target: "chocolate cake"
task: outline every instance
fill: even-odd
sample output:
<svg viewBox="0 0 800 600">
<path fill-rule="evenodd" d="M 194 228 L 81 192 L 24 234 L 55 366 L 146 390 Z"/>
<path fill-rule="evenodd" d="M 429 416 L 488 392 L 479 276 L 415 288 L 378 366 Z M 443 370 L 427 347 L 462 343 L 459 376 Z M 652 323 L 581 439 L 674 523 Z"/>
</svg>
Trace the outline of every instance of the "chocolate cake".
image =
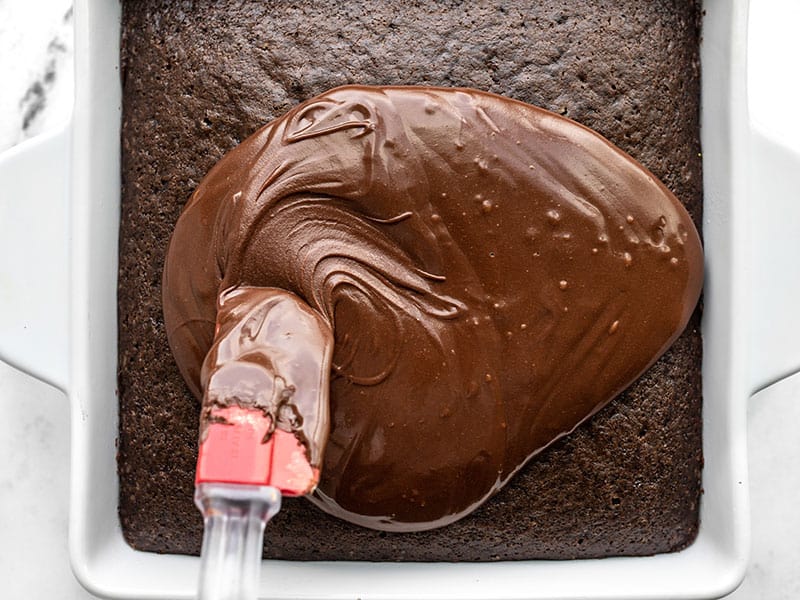
<svg viewBox="0 0 800 600">
<path fill-rule="evenodd" d="M 701 197 L 698 128 L 697 7 L 651 2 L 593 6 L 589 16 L 564 5 L 483 7 L 436 4 L 410 5 L 403 10 L 376 3 L 302 4 L 182 10 L 170 5 L 130 4 L 123 12 L 123 210 L 120 243 L 120 512 L 125 536 L 133 546 L 144 550 L 197 553 L 202 523 L 191 502 L 199 406 L 183 382 L 166 344 L 159 287 L 166 245 L 182 206 L 211 165 L 246 136 L 299 102 L 338 84 L 414 84 L 479 88 L 557 111 L 595 129 L 644 164 L 678 196 L 699 227 Z M 471 515 L 435 531 L 398 534 L 367 530 L 333 518 L 302 500 L 289 502 L 269 526 L 265 556 L 298 559 L 428 560 L 482 560 L 637 555 L 679 549 L 690 542 L 696 530 L 701 464 L 700 419 L 700 342 L 697 312 L 673 347 L 631 387 L 587 423 L 534 458 L 507 486 Z"/>
</svg>

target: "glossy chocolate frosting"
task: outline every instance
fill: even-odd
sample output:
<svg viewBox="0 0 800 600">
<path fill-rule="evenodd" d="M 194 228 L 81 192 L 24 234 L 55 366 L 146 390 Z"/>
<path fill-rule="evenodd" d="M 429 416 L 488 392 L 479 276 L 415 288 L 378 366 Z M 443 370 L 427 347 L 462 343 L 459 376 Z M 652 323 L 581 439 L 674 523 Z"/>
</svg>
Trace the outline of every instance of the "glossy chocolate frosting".
<svg viewBox="0 0 800 600">
<path fill-rule="evenodd" d="M 682 331 L 697 301 L 702 283 L 702 246 L 691 220 L 676 198 L 643 167 L 590 129 L 546 111 L 491 94 L 466 89 L 339 87 L 299 106 L 254 134 L 220 161 L 199 186 L 175 227 L 164 273 L 164 312 L 171 347 L 188 386 L 201 398 L 201 366 L 213 342 L 218 295 L 241 286 L 278 288 L 294 294 L 331 325 L 336 340 L 330 383 L 330 431 L 320 486 L 312 500 L 329 513 L 365 526 L 400 532 L 443 526 L 470 512 L 500 487 L 526 460 L 594 413 L 641 374 Z"/>
<path fill-rule="evenodd" d="M 333 341 L 328 322 L 292 294 L 275 288 L 238 286 L 220 293 L 217 304 L 215 339 L 203 362 L 200 383 L 204 392 L 201 419 L 201 441 L 205 433 L 205 426 L 214 420 L 213 410 L 233 405 L 255 408 L 271 419 L 271 431 L 277 427 L 295 435 L 306 449 L 309 462 L 314 469 L 322 467 L 322 457 L 329 430 L 328 393 Z"/>
</svg>

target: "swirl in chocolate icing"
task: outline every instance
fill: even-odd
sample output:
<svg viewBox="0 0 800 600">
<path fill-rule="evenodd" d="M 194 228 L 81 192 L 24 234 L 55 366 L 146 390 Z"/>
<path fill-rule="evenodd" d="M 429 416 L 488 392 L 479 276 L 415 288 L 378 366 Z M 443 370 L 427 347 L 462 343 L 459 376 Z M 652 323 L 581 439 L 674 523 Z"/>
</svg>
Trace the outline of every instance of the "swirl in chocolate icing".
<svg viewBox="0 0 800 600">
<path fill-rule="evenodd" d="M 688 214 L 668 190 L 640 165 L 595 133 L 571 121 L 525 104 L 473 90 L 426 88 L 372 88 L 352 86 L 336 89 L 301 105 L 257 132 L 221 160 L 198 187 L 175 228 L 164 276 L 164 309 L 171 347 L 185 379 L 200 398 L 200 368 L 213 341 L 218 294 L 239 286 L 280 288 L 296 294 L 333 327 L 335 342 L 330 389 L 331 422 L 320 485 L 312 500 L 328 512 L 365 526 L 391 530 L 418 530 L 444 525 L 470 512 L 507 481 L 527 459 L 589 417 L 641 374 L 671 343 L 686 324 L 698 298 L 702 279 L 701 242 Z M 321 433 L 311 453 L 319 462 L 325 441 Z"/>
</svg>

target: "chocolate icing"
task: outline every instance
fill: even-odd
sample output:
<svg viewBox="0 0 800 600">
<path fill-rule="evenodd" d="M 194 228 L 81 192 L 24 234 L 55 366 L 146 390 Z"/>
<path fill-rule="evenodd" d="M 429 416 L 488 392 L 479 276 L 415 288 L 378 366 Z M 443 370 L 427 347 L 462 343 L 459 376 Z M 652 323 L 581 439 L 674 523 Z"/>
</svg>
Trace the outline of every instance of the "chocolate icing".
<svg viewBox="0 0 800 600">
<path fill-rule="evenodd" d="M 217 306 L 215 339 L 203 362 L 200 379 L 204 408 L 201 418 L 201 439 L 216 407 L 225 407 L 232 404 L 256 408 L 270 418 L 272 424 L 269 434 L 277 427 L 295 435 L 306 449 L 311 467 L 320 468 L 329 428 L 328 392 L 333 340 L 328 323 L 295 296 L 282 290 L 239 286 L 220 294 Z"/>
<path fill-rule="evenodd" d="M 526 460 L 599 409 L 647 368 L 682 331 L 698 298 L 702 279 L 702 245 L 688 215 L 671 193 L 638 163 L 595 133 L 567 119 L 522 103 L 469 89 L 350 87 L 336 89 L 301 105 L 257 132 L 221 160 L 199 186 L 174 229 L 164 274 L 164 310 L 170 344 L 184 378 L 197 396 L 201 395 L 200 368 L 213 340 L 218 293 L 241 285 L 284 289 L 296 294 L 333 327 L 335 344 L 330 392 L 331 425 L 321 484 L 313 501 L 326 511 L 361 525 L 388 530 L 419 530 L 448 524 L 471 511 L 507 481 Z"/>
</svg>

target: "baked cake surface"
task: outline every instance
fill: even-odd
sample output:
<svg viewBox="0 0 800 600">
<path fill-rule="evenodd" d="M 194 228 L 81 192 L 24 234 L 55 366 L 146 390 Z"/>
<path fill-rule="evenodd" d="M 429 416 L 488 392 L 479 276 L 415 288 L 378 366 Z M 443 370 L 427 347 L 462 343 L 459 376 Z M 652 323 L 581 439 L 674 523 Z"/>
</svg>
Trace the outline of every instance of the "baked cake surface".
<svg viewBox="0 0 800 600">
<path fill-rule="evenodd" d="M 589 10 L 582 2 L 517 2 L 494 6 L 475 3 L 279 2 L 221 3 L 213 7 L 154 1 L 125 4 L 123 15 L 122 71 L 123 89 L 123 178 L 119 289 L 120 513 L 125 538 L 137 549 L 161 552 L 198 553 L 203 524 L 192 502 L 199 406 L 181 378 L 168 347 L 161 312 L 161 271 L 171 229 L 191 193 L 216 160 L 254 131 L 299 102 L 343 83 L 460 86 L 487 90 L 555 111 L 595 129 L 649 168 L 683 201 L 699 229 L 702 198 L 699 143 L 698 9 L 693 2 L 594 2 Z M 638 382 L 574 433 L 535 458 L 500 493 L 472 515 L 446 528 L 422 533 L 390 534 L 360 528 L 327 516 L 303 500 L 288 500 L 268 529 L 264 556 L 297 559 L 428 560 L 486 560 L 652 554 L 686 546 L 696 532 L 702 466 L 699 311 L 676 343 Z"/>
</svg>

